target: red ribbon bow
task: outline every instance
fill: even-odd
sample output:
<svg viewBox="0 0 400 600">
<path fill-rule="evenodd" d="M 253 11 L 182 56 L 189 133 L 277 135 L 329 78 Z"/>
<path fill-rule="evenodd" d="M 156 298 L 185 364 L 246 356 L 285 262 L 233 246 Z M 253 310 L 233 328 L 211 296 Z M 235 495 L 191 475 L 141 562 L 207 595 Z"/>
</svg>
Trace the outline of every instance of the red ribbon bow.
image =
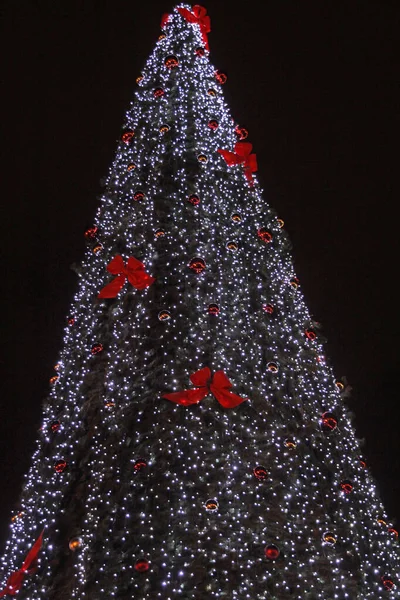
<svg viewBox="0 0 400 600">
<path fill-rule="evenodd" d="M 107 270 L 112 274 L 116 276 L 114 280 L 103 288 L 98 295 L 98 298 L 115 298 L 124 285 L 127 279 L 136 289 L 142 290 L 150 286 L 155 280 L 155 279 L 145 272 L 143 263 L 133 257 L 129 258 L 125 267 L 122 255 L 116 255 L 107 266 Z"/>
<path fill-rule="evenodd" d="M 211 30 L 210 22 L 210 18 L 207 14 L 207 10 L 203 7 L 199 5 L 193 5 L 193 12 L 191 12 L 185 8 L 180 7 L 176 10 L 190 23 L 193 23 L 199 25 L 202 38 L 204 44 L 207 51 L 209 51 L 208 34 Z"/>
<path fill-rule="evenodd" d="M 198 403 L 210 393 L 215 396 L 218 402 L 225 408 L 234 408 L 246 400 L 246 398 L 243 398 L 229 391 L 232 385 L 226 376 L 223 371 L 216 371 L 213 377 L 209 368 L 206 367 L 199 370 L 190 376 L 190 379 L 194 385 L 199 386 L 193 389 L 163 395 L 162 397 L 179 404 L 185 406 Z"/>
<path fill-rule="evenodd" d="M 237 142 L 235 145 L 235 151 L 231 152 L 223 149 L 218 149 L 218 151 L 224 158 L 228 166 L 231 166 L 239 164 L 243 164 L 246 177 L 250 184 L 253 185 L 252 173 L 258 170 L 256 154 L 251 154 L 252 148 L 252 144 L 245 142 Z"/>
<path fill-rule="evenodd" d="M 0 599 L 7 595 L 15 596 L 20 591 L 26 573 L 30 574 L 34 572 L 34 566 L 32 569 L 32 564 L 36 560 L 41 549 L 44 531 L 43 530 L 27 555 L 20 569 L 11 574 L 7 580 L 6 586 L 2 592 L 0 592 Z"/>
</svg>

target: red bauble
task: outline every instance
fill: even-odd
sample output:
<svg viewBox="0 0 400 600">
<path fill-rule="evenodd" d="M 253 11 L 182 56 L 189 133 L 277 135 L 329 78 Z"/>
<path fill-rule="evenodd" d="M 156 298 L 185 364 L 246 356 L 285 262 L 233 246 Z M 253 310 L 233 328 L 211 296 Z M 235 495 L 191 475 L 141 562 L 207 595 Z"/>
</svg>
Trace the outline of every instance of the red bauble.
<svg viewBox="0 0 400 600">
<path fill-rule="evenodd" d="M 351 482 L 348 480 L 344 480 L 346 481 L 341 482 L 340 487 L 342 491 L 346 494 L 350 494 L 353 490 L 353 486 Z"/>
<path fill-rule="evenodd" d="M 219 314 L 220 310 L 219 306 L 217 304 L 213 303 L 208 306 L 208 313 L 215 316 Z"/>
<path fill-rule="evenodd" d="M 198 57 L 204 57 L 205 55 L 205 49 L 201 47 L 197 47 L 199 48 L 196 48 L 195 52 Z"/>
<path fill-rule="evenodd" d="M 93 239 L 95 238 L 98 231 L 98 227 L 97 226 L 93 226 L 93 227 L 87 229 L 84 234 L 87 239 Z"/>
<path fill-rule="evenodd" d="M 168 56 L 167 56 L 164 62 L 165 66 L 169 69 L 171 69 L 171 70 L 175 68 L 179 65 L 179 61 L 176 56 L 172 55 Z"/>
<path fill-rule="evenodd" d="M 132 142 L 133 139 L 135 134 L 134 130 L 128 129 L 122 133 L 121 138 L 124 143 L 128 145 Z"/>
<path fill-rule="evenodd" d="M 266 547 L 264 551 L 266 557 L 270 560 L 275 560 L 279 557 L 280 553 L 280 551 L 277 546 L 276 546 L 272 544 L 267 546 Z"/>
<path fill-rule="evenodd" d="M 145 572 L 149 570 L 149 562 L 145 559 L 140 559 L 138 560 L 137 560 L 134 567 L 136 571 L 141 573 Z"/>
<path fill-rule="evenodd" d="M 64 460 L 60 460 L 55 463 L 54 464 L 54 469 L 57 473 L 61 474 L 60 473 L 64 472 L 67 467 L 67 462 Z"/>
<path fill-rule="evenodd" d="M 146 461 L 142 459 L 138 459 L 134 464 L 134 469 L 135 471 L 139 471 L 144 469 L 147 467 L 147 463 Z"/>
<path fill-rule="evenodd" d="M 270 243 L 272 240 L 272 235 L 267 228 L 263 227 L 259 229 L 257 233 L 258 237 L 264 242 L 266 243 Z"/>
<path fill-rule="evenodd" d="M 195 194 L 193 194 L 189 196 L 188 201 L 190 203 L 194 206 L 196 206 L 200 204 L 200 198 Z"/>
<path fill-rule="evenodd" d="M 388 533 L 389 533 L 397 540 L 399 536 L 399 535 L 398 531 L 394 528 L 388 528 Z"/>
<path fill-rule="evenodd" d="M 134 193 L 133 198 L 136 201 L 140 201 L 144 199 L 144 192 L 140 190 L 139 190 Z"/>
<path fill-rule="evenodd" d="M 391 577 L 390 577 L 386 575 L 381 578 L 383 586 L 385 590 L 390 591 L 394 588 L 394 583 Z"/>
<path fill-rule="evenodd" d="M 266 468 L 262 466 L 257 466 L 253 469 L 253 473 L 257 480 L 258 479 L 259 481 L 263 481 L 267 479 L 268 477 L 268 473 Z"/>
<path fill-rule="evenodd" d="M 222 84 L 226 83 L 227 79 L 227 75 L 221 71 L 217 70 L 215 73 L 215 78 L 218 83 Z"/>
<path fill-rule="evenodd" d="M 210 120 L 208 123 L 208 127 L 212 130 L 216 130 L 217 129 L 219 125 L 218 121 L 214 120 Z"/>
<path fill-rule="evenodd" d="M 91 352 L 93 355 L 100 354 L 104 349 L 103 345 L 100 343 L 94 343 L 91 348 Z"/>
<path fill-rule="evenodd" d="M 358 459 L 360 460 L 360 464 L 363 469 L 366 469 L 367 468 L 367 464 L 365 460 L 362 458 Z"/>
<path fill-rule="evenodd" d="M 61 426 L 61 425 L 60 421 L 56 420 L 57 421 L 53 421 L 50 425 L 50 428 L 53 433 L 54 433 L 58 432 Z"/>
<path fill-rule="evenodd" d="M 274 308 L 272 304 L 265 304 L 264 306 L 263 304 L 263 309 L 266 313 L 271 314 L 273 314 L 274 310 Z"/>
<path fill-rule="evenodd" d="M 324 412 L 321 418 L 321 422 L 320 423 L 322 431 L 327 432 L 328 432 L 332 431 L 336 429 L 338 423 L 336 417 L 333 413 L 329 412 Z"/>
<path fill-rule="evenodd" d="M 165 93 L 163 88 L 162 88 L 159 87 L 154 89 L 153 94 L 155 98 L 160 98 L 160 97 L 164 96 Z"/>
<path fill-rule="evenodd" d="M 72 326 L 73 325 L 75 324 L 75 320 L 74 318 L 70 318 L 69 320 L 68 318 L 68 325 Z"/>
<path fill-rule="evenodd" d="M 189 264 L 189 268 L 197 274 L 198 274 L 202 273 L 205 269 L 206 268 L 206 264 L 204 260 L 201 258 L 197 257 L 193 259 L 192 259 Z"/>
<path fill-rule="evenodd" d="M 306 330 L 305 333 L 305 335 L 309 340 L 314 341 L 316 338 L 316 333 L 312 330 Z"/>
<path fill-rule="evenodd" d="M 240 127 L 239 125 L 235 127 L 235 132 L 238 136 L 241 141 L 247 138 L 248 136 L 248 132 L 244 127 Z"/>
</svg>

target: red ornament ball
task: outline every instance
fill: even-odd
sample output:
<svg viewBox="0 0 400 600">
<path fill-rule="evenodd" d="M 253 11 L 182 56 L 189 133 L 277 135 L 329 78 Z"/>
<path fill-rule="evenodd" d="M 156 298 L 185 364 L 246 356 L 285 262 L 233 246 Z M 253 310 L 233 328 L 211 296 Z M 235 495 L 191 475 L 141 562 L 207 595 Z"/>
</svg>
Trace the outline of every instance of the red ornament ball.
<svg viewBox="0 0 400 600">
<path fill-rule="evenodd" d="M 67 462 L 64 460 L 60 460 L 54 463 L 54 469 L 56 472 L 57 473 L 63 473 L 67 467 Z"/>
<path fill-rule="evenodd" d="M 341 481 L 340 486 L 341 490 L 346 494 L 350 494 L 353 490 L 353 486 L 351 482 L 352 481 L 346 480 L 342 482 Z"/>
<path fill-rule="evenodd" d="M 132 142 L 133 139 L 135 134 L 134 130 L 130 129 L 129 129 L 127 130 L 126 130 L 122 133 L 121 138 L 124 143 L 128 145 Z"/>
<path fill-rule="evenodd" d="M 140 201 L 144 199 L 144 192 L 140 190 L 139 190 L 134 193 L 133 198 L 136 201 Z"/>
<path fill-rule="evenodd" d="M 266 313 L 271 314 L 273 314 L 274 310 L 274 308 L 272 304 L 265 304 L 264 306 L 263 304 L 263 309 Z"/>
<path fill-rule="evenodd" d="M 226 243 L 226 248 L 231 251 L 234 252 L 236 252 L 238 249 L 238 244 L 234 241 L 231 240 Z"/>
<path fill-rule="evenodd" d="M 179 61 L 176 56 L 172 55 L 170 55 L 166 57 L 164 63 L 167 68 L 171 70 L 175 68 L 179 65 Z"/>
<path fill-rule="evenodd" d="M 233 213 L 231 217 L 232 221 L 236 223 L 240 223 L 242 220 L 242 218 L 240 214 L 238 213 Z"/>
<path fill-rule="evenodd" d="M 214 120 L 210 120 L 208 123 L 208 126 L 211 130 L 216 131 L 214 130 L 218 129 L 219 125 L 218 121 Z"/>
<path fill-rule="evenodd" d="M 247 138 L 248 136 L 248 132 L 244 127 L 240 127 L 238 124 L 235 128 L 235 132 L 238 136 L 241 141 Z"/>
<path fill-rule="evenodd" d="M 61 425 L 60 421 L 56 420 L 57 421 L 53 421 L 50 425 L 50 428 L 53 433 L 57 433 L 60 429 Z"/>
<path fill-rule="evenodd" d="M 215 77 L 216 81 L 220 84 L 225 84 L 227 80 L 227 75 L 223 72 L 219 70 L 215 71 Z"/>
<path fill-rule="evenodd" d="M 315 332 L 312 330 L 306 330 L 305 333 L 305 335 L 309 340 L 314 341 L 316 338 L 317 337 Z"/>
<path fill-rule="evenodd" d="M 253 469 L 253 473 L 257 480 L 262 481 L 266 480 L 268 477 L 268 472 L 266 468 L 262 466 L 257 466 Z"/>
<path fill-rule="evenodd" d="M 390 577 L 386 575 L 381 578 L 383 586 L 386 591 L 391 591 L 394 587 L 394 582 L 391 577 Z"/>
<path fill-rule="evenodd" d="M 137 459 L 133 467 L 135 471 L 140 471 L 146 468 L 147 466 L 147 462 L 143 459 Z"/>
<path fill-rule="evenodd" d="M 334 431 L 337 427 L 338 423 L 336 417 L 333 413 L 329 412 L 324 412 L 321 418 L 320 424 L 322 431 L 327 432 Z"/>
<path fill-rule="evenodd" d="M 388 528 L 388 533 L 389 533 L 397 540 L 399 536 L 399 532 L 394 528 Z"/>
<path fill-rule="evenodd" d="M 195 194 L 189 195 L 188 202 L 194 206 L 196 206 L 200 204 L 200 198 Z"/>
<path fill-rule="evenodd" d="M 220 313 L 220 309 L 218 305 L 214 303 L 210 303 L 208 307 L 208 313 L 215 316 L 219 314 Z"/>
<path fill-rule="evenodd" d="M 96 343 L 92 345 L 91 349 L 91 353 L 94 355 L 100 354 L 104 349 L 103 345 L 100 343 Z"/>
<path fill-rule="evenodd" d="M 195 52 L 198 57 L 204 57 L 205 55 L 205 49 L 201 47 L 197 47 L 199 48 L 196 48 Z"/>
<path fill-rule="evenodd" d="M 264 552 L 266 557 L 270 560 L 275 560 L 279 557 L 280 553 L 280 551 L 277 546 L 276 546 L 272 544 L 267 546 L 266 545 Z"/>
<path fill-rule="evenodd" d="M 149 563 L 146 559 L 140 559 L 138 560 L 137 560 L 134 566 L 135 570 L 138 572 L 142 573 L 148 571 L 149 569 L 150 564 Z"/>
<path fill-rule="evenodd" d="M 204 260 L 202 258 L 196 257 L 191 260 L 189 264 L 189 268 L 197 274 L 198 274 L 202 273 L 205 269 L 206 268 L 206 264 Z"/>
<path fill-rule="evenodd" d="M 93 239 L 95 238 L 98 231 L 98 227 L 97 226 L 93 226 L 93 227 L 87 229 L 84 234 L 87 239 Z"/>
<path fill-rule="evenodd" d="M 163 88 L 162 88 L 159 87 L 154 89 L 153 94 L 155 98 L 161 98 L 165 93 Z"/>
<path fill-rule="evenodd" d="M 267 365 L 267 370 L 272 373 L 277 373 L 279 369 L 278 363 L 274 362 L 269 362 Z"/>
<path fill-rule="evenodd" d="M 264 242 L 266 243 L 270 243 L 271 242 L 273 237 L 272 235 L 267 228 L 263 227 L 259 229 L 257 233 L 258 237 Z"/>
<path fill-rule="evenodd" d="M 75 318 L 71 318 L 69 319 L 68 320 L 68 325 L 72 326 L 73 325 L 75 324 Z"/>
<path fill-rule="evenodd" d="M 163 322 L 163 321 L 167 321 L 171 319 L 171 314 L 169 311 L 165 310 L 161 311 L 160 311 L 158 315 L 158 319 Z"/>
</svg>

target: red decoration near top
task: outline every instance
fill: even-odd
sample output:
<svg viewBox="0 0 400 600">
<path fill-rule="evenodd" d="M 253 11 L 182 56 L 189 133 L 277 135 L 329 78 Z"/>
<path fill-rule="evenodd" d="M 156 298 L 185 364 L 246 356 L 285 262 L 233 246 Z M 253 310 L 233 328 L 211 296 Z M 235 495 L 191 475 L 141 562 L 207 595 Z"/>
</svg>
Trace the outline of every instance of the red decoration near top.
<svg viewBox="0 0 400 600">
<path fill-rule="evenodd" d="M 195 258 L 191 260 L 189 264 L 189 268 L 195 272 L 196 274 L 200 274 L 201 273 L 205 270 L 206 266 L 206 265 L 205 261 L 201 258 Z"/>
<path fill-rule="evenodd" d="M 136 289 L 141 290 L 150 286 L 155 280 L 155 279 L 145 272 L 143 263 L 133 257 L 130 257 L 125 267 L 122 255 L 116 255 L 107 266 L 108 272 L 116 276 L 114 280 L 103 288 L 98 295 L 98 298 L 115 298 L 124 285 L 127 279 Z"/>
<path fill-rule="evenodd" d="M 7 595 L 15 596 L 20 590 L 22 586 L 24 578 L 26 574 L 33 574 L 36 570 L 34 565 L 42 546 L 44 530 L 41 533 L 28 553 L 20 569 L 12 573 L 7 579 L 6 586 L 0 594 L 0 599 Z"/>
<path fill-rule="evenodd" d="M 211 371 L 208 367 L 204 367 L 190 376 L 190 380 L 194 385 L 199 386 L 193 389 L 163 395 L 162 397 L 181 405 L 186 406 L 199 403 L 204 398 L 211 393 L 224 408 L 234 408 L 245 401 L 246 399 L 239 396 L 229 391 L 232 385 L 226 376 L 223 371 L 217 371 L 212 377 Z"/>
<path fill-rule="evenodd" d="M 169 21 L 169 19 L 170 15 L 168 13 L 164 13 L 162 16 L 161 21 L 161 26 L 160 24 L 161 29 L 164 29 Z"/>
<path fill-rule="evenodd" d="M 348 480 L 341 482 L 340 486 L 342 490 L 345 494 L 349 494 L 353 491 L 353 487 L 352 483 Z"/>
<path fill-rule="evenodd" d="M 158 98 L 162 97 L 165 93 L 163 89 L 164 88 L 157 87 L 159 88 L 155 88 L 153 92 L 154 97 Z"/>
<path fill-rule="evenodd" d="M 70 318 L 68 321 L 68 325 L 72 326 L 73 325 L 75 324 L 75 320 L 74 318 Z"/>
<path fill-rule="evenodd" d="M 216 81 L 222 85 L 226 83 L 227 79 L 227 75 L 223 72 L 219 70 L 215 71 L 215 77 Z"/>
<path fill-rule="evenodd" d="M 325 412 L 322 416 L 321 421 L 321 427 L 323 431 L 332 431 L 336 429 L 337 427 L 337 420 L 334 414 L 329 412 Z"/>
<path fill-rule="evenodd" d="M 52 432 L 54 433 L 58 432 L 61 426 L 61 425 L 60 421 L 56 420 L 57 421 L 53 421 L 50 426 Z"/>
<path fill-rule="evenodd" d="M 135 471 L 139 471 L 147 467 L 147 463 L 146 461 L 142 459 L 138 459 L 134 464 L 134 467 Z"/>
<path fill-rule="evenodd" d="M 62 473 L 67 467 L 67 462 L 64 460 L 58 460 L 54 465 L 54 470 L 58 473 Z"/>
<path fill-rule="evenodd" d="M 211 30 L 210 22 L 210 18 L 207 14 L 207 9 L 199 5 L 194 5 L 191 12 L 185 8 L 181 7 L 177 8 L 178 12 L 190 23 L 196 24 L 200 27 L 200 31 L 204 45 L 207 51 L 209 51 L 208 34 Z"/>
<path fill-rule="evenodd" d="M 272 304 L 265 304 L 264 306 L 263 304 L 263 309 L 266 313 L 271 314 L 273 314 L 274 310 L 274 308 Z"/>
<path fill-rule="evenodd" d="M 240 127 L 238 124 L 235 128 L 235 132 L 238 136 L 241 141 L 247 138 L 248 136 L 248 132 L 244 127 Z"/>
<path fill-rule="evenodd" d="M 398 531 L 394 528 L 389 528 L 388 531 L 391 534 L 396 538 L 394 539 L 398 539 L 399 535 Z"/>
<path fill-rule="evenodd" d="M 214 120 L 210 120 L 208 123 L 208 127 L 213 130 L 216 130 L 218 127 L 219 126 L 218 121 Z"/>
<path fill-rule="evenodd" d="M 266 468 L 262 466 L 257 466 L 253 469 L 253 473 L 257 480 L 262 481 L 268 478 L 268 472 Z"/>
<path fill-rule="evenodd" d="M 306 330 L 305 333 L 305 335 L 309 340 L 314 341 L 316 338 L 317 337 L 315 332 L 312 330 Z"/>
<path fill-rule="evenodd" d="M 93 355 L 100 354 L 103 350 L 104 348 L 102 344 L 100 343 L 94 343 L 91 348 L 91 352 Z"/>
<path fill-rule="evenodd" d="M 228 166 L 231 166 L 239 164 L 243 164 L 246 177 L 252 187 L 253 183 L 252 173 L 257 171 L 257 163 L 256 154 L 251 154 L 252 148 L 252 144 L 245 142 L 236 142 L 234 152 L 222 149 L 218 149 L 218 151 L 224 158 Z"/>
<path fill-rule="evenodd" d="M 259 229 L 257 233 L 258 237 L 264 242 L 266 243 L 270 243 L 272 241 L 273 237 L 272 235 L 267 228 L 263 227 Z"/>
<path fill-rule="evenodd" d="M 127 130 L 122 134 L 121 138 L 124 143 L 129 144 L 130 144 L 134 137 L 134 135 L 135 135 L 133 130 Z"/>
</svg>

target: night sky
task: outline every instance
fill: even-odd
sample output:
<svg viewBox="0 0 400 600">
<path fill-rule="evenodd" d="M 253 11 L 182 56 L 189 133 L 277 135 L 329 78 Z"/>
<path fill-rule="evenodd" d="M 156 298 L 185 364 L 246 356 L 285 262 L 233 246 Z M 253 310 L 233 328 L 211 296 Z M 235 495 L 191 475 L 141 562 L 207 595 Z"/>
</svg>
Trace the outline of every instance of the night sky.
<svg viewBox="0 0 400 600">
<path fill-rule="evenodd" d="M 398 374 L 399 302 L 399 233 L 397 207 L 400 194 L 398 159 L 399 134 L 398 37 L 400 10 L 399 1 L 348 0 L 344 2 L 284 0 L 245 2 L 239 11 L 226 2 L 211 0 L 205 4 L 211 17 L 212 31 L 209 37 L 212 63 L 229 75 L 223 92 L 236 120 L 249 130 L 259 164 L 258 176 L 266 201 L 275 207 L 291 238 L 297 275 L 312 315 L 322 326 L 322 334 L 327 338 L 326 353 L 338 378 L 345 376 L 353 389 L 349 402 L 358 436 L 366 441 L 363 451 L 390 516 L 400 518 L 400 455 Z M 1 11 L 2 100 L 7 102 L 2 111 L 1 250 L 3 254 L 0 417 L 1 487 L 0 543 L 5 539 L 11 510 L 16 510 L 24 473 L 28 470 L 40 421 L 41 407 L 61 347 L 66 316 L 77 285 L 77 277 L 70 267 L 83 258 L 85 243 L 83 233 L 92 222 L 102 189 L 101 183 L 113 159 L 124 118 L 135 89 L 135 79 L 157 40 L 161 15 L 174 7 L 169 1 L 21 0 L 6 0 Z"/>
</svg>

